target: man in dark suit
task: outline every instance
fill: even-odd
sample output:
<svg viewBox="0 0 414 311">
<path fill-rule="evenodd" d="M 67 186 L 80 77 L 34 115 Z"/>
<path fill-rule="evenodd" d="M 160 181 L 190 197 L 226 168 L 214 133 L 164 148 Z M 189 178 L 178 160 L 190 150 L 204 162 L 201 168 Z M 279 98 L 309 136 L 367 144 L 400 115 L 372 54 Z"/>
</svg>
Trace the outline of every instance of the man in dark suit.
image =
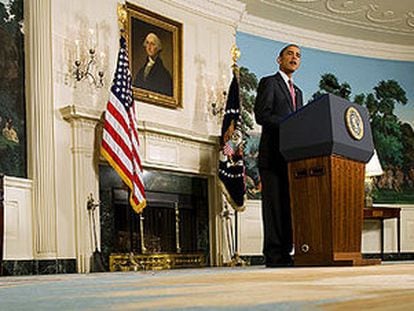
<svg viewBox="0 0 414 311">
<path fill-rule="evenodd" d="M 276 74 L 262 78 L 259 83 L 254 110 L 256 122 L 262 126 L 262 130 L 259 149 L 259 169 L 262 186 L 262 211 L 264 238 L 263 253 L 265 257 L 265 263 L 267 267 L 274 267 L 289 266 L 293 264 L 292 258 L 290 254 L 292 250 L 292 230 L 288 182 L 287 164 L 279 150 L 279 126 L 282 120 L 302 106 L 303 102 L 301 90 L 293 84 L 292 75 L 299 68 L 301 61 L 301 51 L 297 45 L 289 44 L 281 50 L 277 59 L 279 70 Z"/>
<path fill-rule="evenodd" d="M 134 86 L 165 95 L 172 96 L 173 94 L 172 80 L 170 72 L 166 69 L 160 57 L 160 53 L 162 50 L 162 45 L 161 41 L 157 35 L 153 33 L 149 33 L 146 37 L 143 45 L 147 54 L 147 58 L 143 67 L 141 67 L 136 75 L 134 82 Z"/>
</svg>

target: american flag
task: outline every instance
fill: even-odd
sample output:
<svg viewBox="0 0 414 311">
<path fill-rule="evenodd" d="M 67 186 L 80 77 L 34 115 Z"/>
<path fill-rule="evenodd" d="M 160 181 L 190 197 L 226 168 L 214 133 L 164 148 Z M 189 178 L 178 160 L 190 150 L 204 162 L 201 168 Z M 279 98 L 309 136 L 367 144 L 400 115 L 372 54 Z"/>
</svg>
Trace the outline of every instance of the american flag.
<svg viewBox="0 0 414 311">
<path fill-rule="evenodd" d="M 146 200 L 143 179 L 141 158 L 139 152 L 139 143 L 136 118 L 133 97 L 132 98 L 131 74 L 129 68 L 128 52 L 125 38 L 121 35 L 120 42 L 120 49 L 118 55 L 116 70 L 105 114 L 103 135 L 101 147 L 101 153 L 129 187 L 131 191 L 130 196 L 130 203 L 133 209 L 139 214 L 146 205 Z"/>
<path fill-rule="evenodd" d="M 234 150 L 231 145 L 227 142 L 223 147 L 223 151 L 224 155 L 231 156 L 233 156 L 235 154 Z"/>
</svg>

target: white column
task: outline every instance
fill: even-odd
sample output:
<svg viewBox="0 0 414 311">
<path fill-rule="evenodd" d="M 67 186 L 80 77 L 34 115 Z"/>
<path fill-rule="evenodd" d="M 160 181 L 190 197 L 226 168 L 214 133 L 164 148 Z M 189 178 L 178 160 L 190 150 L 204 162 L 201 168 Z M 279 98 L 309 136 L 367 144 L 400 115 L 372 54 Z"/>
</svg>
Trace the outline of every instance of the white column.
<svg viewBox="0 0 414 311">
<path fill-rule="evenodd" d="M 26 17 L 30 23 L 26 29 L 26 53 L 28 57 L 26 77 L 27 81 L 28 133 L 28 161 L 29 175 L 33 181 L 33 203 L 34 257 L 39 259 L 44 258 L 57 258 L 57 241 L 56 216 L 55 167 L 54 124 L 53 86 L 52 67 L 52 46 L 51 23 L 51 0 L 30 0 L 25 7 Z"/>
<path fill-rule="evenodd" d="M 98 169 L 99 155 L 99 140 L 100 134 L 96 133 L 96 129 L 101 111 L 73 105 L 60 109 L 63 118 L 71 124 L 72 132 L 72 142 L 71 147 L 72 155 L 74 200 L 75 220 L 75 242 L 76 248 L 77 270 L 80 273 L 85 273 L 90 271 L 90 258 L 93 251 L 90 238 L 91 234 L 91 226 L 87 209 L 87 204 L 88 196 L 92 193 L 94 200 L 99 200 L 99 173 Z M 100 245 L 100 234 L 99 207 L 95 211 L 98 246 Z"/>
</svg>

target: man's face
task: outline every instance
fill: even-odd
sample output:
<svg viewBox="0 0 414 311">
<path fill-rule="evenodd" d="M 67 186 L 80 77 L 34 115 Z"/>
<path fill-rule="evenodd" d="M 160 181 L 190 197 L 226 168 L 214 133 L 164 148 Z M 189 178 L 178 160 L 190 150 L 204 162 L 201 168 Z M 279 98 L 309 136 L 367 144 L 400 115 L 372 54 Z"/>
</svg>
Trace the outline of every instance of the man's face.
<svg viewBox="0 0 414 311">
<path fill-rule="evenodd" d="M 158 54 L 158 47 L 155 41 L 154 37 L 150 36 L 146 38 L 145 45 L 146 50 L 148 57 L 149 55 L 152 59 L 153 58 Z"/>
<path fill-rule="evenodd" d="M 290 75 L 296 71 L 299 67 L 301 62 L 301 52 L 299 48 L 295 46 L 289 46 L 283 53 L 280 57 L 276 58 L 279 65 L 279 69 L 286 73 L 286 74 Z"/>
</svg>

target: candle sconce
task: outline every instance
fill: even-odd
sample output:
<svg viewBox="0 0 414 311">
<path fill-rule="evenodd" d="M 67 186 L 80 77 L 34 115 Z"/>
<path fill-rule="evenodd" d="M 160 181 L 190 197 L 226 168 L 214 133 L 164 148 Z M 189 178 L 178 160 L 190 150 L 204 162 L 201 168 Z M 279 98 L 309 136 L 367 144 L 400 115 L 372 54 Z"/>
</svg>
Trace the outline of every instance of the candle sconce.
<svg viewBox="0 0 414 311">
<path fill-rule="evenodd" d="M 89 49 L 88 54 L 88 59 L 83 61 L 79 59 L 74 60 L 74 65 L 73 76 L 77 82 L 79 82 L 88 77 L 94 85 L 98 88 L 103 87 L 104 83 L 104 73 L 102 69 L 94 72 L 93 67 L 97 66 L 96 65 L 95 56 L 95 49 Z"/>
<path fill-rule="evenodd" d="M 225 107 L 225 104 L 227 96 L 227 92 L 225 90 L 221 91 L 216 91 L 218 92 L 211 91 L 215 93 L 210 97 L 209 112 L 210 112 L 212 116 L 216 117 L 217 115 L 220 119 L 223 116 Z"/>
<path fill-rule="evenodd" d="M 94 31 L 90 29 L 89 32 L 89 38 L 88 43 L 89 47 L 85 56 L 81 54 L 80 40 L 75 40 L 76 54 L 71 74 L 77 83 L 85 79 L 89 79 L 89 80 L 96 88 L 100 88 L 104 86 L 104 73 L 103 68 L 104 66 L 105 54 L 101 52 L 98 59 L 96 48 L 95 49 L 96 41 L 94 35 Z"/>
<path fill-rule="evenodd" d="M 218 121 L 222 120 L 226 107 L 226 103 L 228 94 L 226 90 L 227 80 L 226 76 L 227 75 L 223 74 L 216 84 L 209 87 L 208 86 L 209 81 L 215 80 L 210 77 L 206 76 L 205 78 L 207 90 L 207 95 L 208 101 L 207 101 L 209 113 L 214 117 L 218 117 Z M 239 69 L 237 65 L 237 61 L 240 56 L 240 51 L 235 44 L 231 47 L 232 62 L 232 70 L 235 75 L 239 78 Z"/>
<path fill-rule="evenodd" d="M 213 79 L 209 76 L 204 78 L 206 83 L 204 87 L 206 90 L 207 106 L 208 114 L 213 117 L 217 117 L 218 121 L 221 120 L 224 114 L 227 97 L 227 92 L 225 88 L 225 83 L 226 78 L 223 76 L 221 80 L 215 83 L 211 82 Z"/>
</svg>

